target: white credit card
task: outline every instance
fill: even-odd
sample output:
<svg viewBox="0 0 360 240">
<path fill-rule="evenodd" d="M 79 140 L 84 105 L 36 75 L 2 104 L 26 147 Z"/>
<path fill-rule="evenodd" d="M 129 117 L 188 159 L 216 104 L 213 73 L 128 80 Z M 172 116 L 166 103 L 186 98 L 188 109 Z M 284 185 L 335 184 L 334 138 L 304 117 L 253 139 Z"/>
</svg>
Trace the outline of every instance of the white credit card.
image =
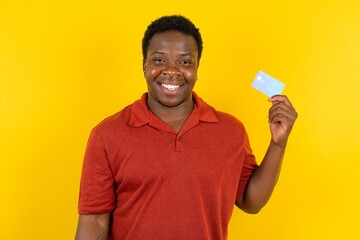
<svg viewBox="0 0 360 240">
<path fill-rule="evenodd" d="M 256 76 L 252 84 L 252 88 L 253 87 L 259 91 L 270 97 L 281 94 L 285 86 L 285 84 L 276 79 L 260 70 Z"/>
</svg>

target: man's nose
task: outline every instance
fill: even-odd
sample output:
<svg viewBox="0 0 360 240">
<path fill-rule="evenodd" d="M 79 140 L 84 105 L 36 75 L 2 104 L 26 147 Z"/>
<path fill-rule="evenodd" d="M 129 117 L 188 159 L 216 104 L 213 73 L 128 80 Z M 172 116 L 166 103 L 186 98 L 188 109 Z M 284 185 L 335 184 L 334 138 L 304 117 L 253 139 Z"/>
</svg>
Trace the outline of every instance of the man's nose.
<svg viewBox="0 0 360 240">
<path fill-rule="evenodd" d="M 163 70 L 162 74 L 169 77 L 172 80 L 177 76 L 181 73 L 180 72 L 178 68 L 175 64 L 170 64 Z"/>
</svg>

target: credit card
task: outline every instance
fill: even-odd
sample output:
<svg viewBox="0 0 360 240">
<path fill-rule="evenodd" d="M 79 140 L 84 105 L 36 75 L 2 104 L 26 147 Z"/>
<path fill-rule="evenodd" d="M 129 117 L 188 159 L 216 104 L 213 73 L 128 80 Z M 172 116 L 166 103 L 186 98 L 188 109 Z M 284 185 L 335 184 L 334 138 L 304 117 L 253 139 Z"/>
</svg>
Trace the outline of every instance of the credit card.
<svg viewBox="0 0 360 240">
<path fill-rule="evenodd" d="M 259 91 L 270 97 L 281 94 L 285 86 L 285 84 L 276 79 L 260 70 L 256 76 L 252 84 L 252 88 L 253 87 Z"/>
</svg>

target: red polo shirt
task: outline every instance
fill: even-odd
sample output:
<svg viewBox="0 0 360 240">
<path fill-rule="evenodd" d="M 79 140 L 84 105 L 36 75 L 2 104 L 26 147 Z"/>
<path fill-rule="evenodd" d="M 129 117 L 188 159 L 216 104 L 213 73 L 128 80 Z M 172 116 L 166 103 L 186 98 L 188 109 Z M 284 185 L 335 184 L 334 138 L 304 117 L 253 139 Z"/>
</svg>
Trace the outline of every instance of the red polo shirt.
<svg viewBox="0 0 360 240">
<path fill-rule="evenodd" d="M 178 134 L 150 111 L 146 103 L 147 93 L 141 99 L 114 115 L 106 119 L 94 128 L 90 136 L 84 159 L 79 202 L 79 214 L 96 214 L 112 212 L 110 232 L 109 239 L 124 240 L 131 239 L 137 240 L 141 239 L 160 240 L 195 239 L 193 240 L 209 239 L 218 240 L 227 238 L 227 229 L 236 198 L 242 194 L 249 178 L 257 165 L 251 150 L 246 132 L 242 124 L 235 118 L 228 114 L 216 111 L 194 93 L 195 107 Z"/>
</svg>

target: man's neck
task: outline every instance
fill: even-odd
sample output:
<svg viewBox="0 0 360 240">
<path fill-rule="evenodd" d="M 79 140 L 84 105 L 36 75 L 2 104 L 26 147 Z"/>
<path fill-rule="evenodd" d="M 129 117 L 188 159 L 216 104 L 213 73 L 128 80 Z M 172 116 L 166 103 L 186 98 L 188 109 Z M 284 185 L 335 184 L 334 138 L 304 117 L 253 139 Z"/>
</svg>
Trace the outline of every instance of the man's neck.
<svg viewBox="0 0 360 240">
<path fill-rule="evenodd" d="M 164 122 L 178 133 L 187 119 L 191 113 L 195 104 L 193 100 L 191 98 L 191 101 L 186 101 L 177 106 L 173 107 L 168 107 L 164 106 L 159 103 L 155 103 L 151 101 L 147 101 L 148 106 L 151 111 Z"/>
</svg>

